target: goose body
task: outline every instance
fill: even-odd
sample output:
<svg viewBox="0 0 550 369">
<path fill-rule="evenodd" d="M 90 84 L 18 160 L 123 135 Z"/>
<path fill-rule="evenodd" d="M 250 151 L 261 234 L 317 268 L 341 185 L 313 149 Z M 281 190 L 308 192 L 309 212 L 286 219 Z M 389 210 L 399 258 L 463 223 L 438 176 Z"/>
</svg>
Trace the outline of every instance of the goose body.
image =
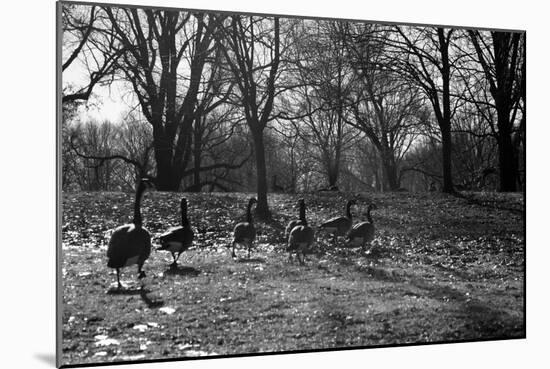
<svg viewBox="0 0 550 369">
<path fill-rule="evenodd" d="M 314 240 L 314 232 L 313 228 L 308 225 L 305 214 L 305 204 L 302 199 L 299 204 L 300 206 L 300 224 L 293 227 L 289 234 L 288 239 L 288 245 L 287 250 L 289 253 L 289 259 L 291 259 L 292 253 L 295 252 L 300 263 L 304 265 L 306 251 L 310 248 Z M 302 255 L 302 259 L 300 259 L 300 254 Z"/>
<path fill-rule="evenodd" d="M 173 260 L 172 267 L 177 267 L 177 261 L 183 252 L 191 247 L 194 237 L 194 233 L 187 217 L 187 200 L 182 197 L 181 206 L 182 226 L 170 229 L 159 237 L 161 247 L 157 250 L 164 250 L 168 251 L 172 254 Z"/>
<path fill-rule="evenodd" d="M 352 221 L 351 206 L 357 202 L 354 200 L 349 200 L 346 205 L 346 215 L 332 218 L 324 222 L 320 226 L 320 228 L 333 235 L 335 240 L 339 236 L 345 236 L 352 228 Z"/>
<path fill-rule="evenodd" d="M 304 202 L 303 198 L 298 201 L 299 215 L 299 219 L 295 219 L 290 221 L 285 229 L 285 238 L 288 239 L 288 237 L 293 228 L 299 225 L 302 225 L 301 215 L 302 207 L 304 203 Z M 305 207 L 303 208 L 304 210 L 302 211 L 305 211 Z"/>
<path fill-rule="evenodd" d="M 302 225 L 302 223 L 299 219 L 295 219 L 290 221 L 285 229 L 285 237 L 286 239 L 292 230 L 294 228 L 297 226 Z"/>
<path fill-rule="evenodd" d="M 107 253 L 108 261 L 107 266 L 111 268 L 121 268 L 144 262 L 150 255 L 151 247 L 151 238 L 149 233 L 144 227 L 137 227 L 133 224 L 128 224 L 118 227 L 114 230 L 110 240 Z M 126 247 L 121 246 L 126 244 Z"/>
<path fill-rule="evenodd" d="M 371 204 L 368 208 L 367 213 L 367 217 L 368 221 L 361 222 L 353 226 L 348 235 L 347 238 L 350 244 L 354 246 L 360 246 L 364 251 L 366 246 L 366 245 L 371 243 L 374 238 L 375 230 L 374 223 L 370 214 L 371 210 L 376 209 L 376 207 Z"/>
<path fill-rule="evenodd" d="M 246 246 L 248 250 L 248 258 L 250 258 L 250 250 L 254 241 L 256 237 L 256 230 L 253 221 L 251 211 L 251 206 L 258 201 L 254 198 L 250 198 L 247 208 L 247 221 L 236 224 L 233 231 L 233 240 L 228 247 L 232 247 L 232 257 L 236 257 L 235 251 L 235 247 L 237 244 Z"/>
<path fill-rule="evenodd" d="M 120 279 L 120 269 L 126 267 L 137 264 L 138 268 L 138 278 L 144 278 L 145 274 L 142 269 L 144 263 L 150 255 L 151 249 L 151 237 L 148 231 L 142 225 L 140 206 L 142 196 L 146 189 L 153 187 L 152 183 L 146 179 L 142 179 L 138 185 L 134 206 L 134 217 L 131 223 L 116 228 L 113 232 L 110 239 L 107 252 L 108 261 L 106 266 L 116 269 L 117 275 L 118 289 L 123 288 Z"/>
</svg>

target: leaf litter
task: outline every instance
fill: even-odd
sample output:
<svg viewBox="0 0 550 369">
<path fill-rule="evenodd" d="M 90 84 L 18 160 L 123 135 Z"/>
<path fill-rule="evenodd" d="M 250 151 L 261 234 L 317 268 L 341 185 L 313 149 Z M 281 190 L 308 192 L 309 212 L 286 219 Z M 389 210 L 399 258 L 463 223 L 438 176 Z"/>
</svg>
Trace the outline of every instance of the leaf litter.
<svg viewBox="0 0 550 369">
<path fill-rule="evenodd" d="M 128 288 L 124 294 L 105 294 L 116 278 L 113 271 L 106 267 L 105 252 L 112 229 L 132 218 L 133 195 L 120 193 L 82 193 L 63 194 L 62 259 L 64 316 L 63 335 L 63 363 L 90 363 L 140 357 L 150 359 L 188 356 L 215 355 L 440 341 L 524 337 L 524 197 L 511 194 L 469 194 L 462 198 L 436 194 L 360 194 L 354 213 L 356 221 L 362 221 L 369 202 L 376 202 L 378 209 L 372 213 L 376 226 L 376 238 L 368 253 L 336 246 L 324 235 L 317 231 L 317 241 L 304 266 L 288 259 L 284 237 L 285 224 L 298 216 L 294 204 L 302 196 L 308 205 L 308 222 L 315 227 L 329 217 L 341 214 L 348 195 L 284 194 L 268 195 L 273 219 L 266 223 L 256 220 L 259 238 L 248 261 L 245 249 L 237 249 L 238 259 L 233 261 L 227 248 L 235 222 L 244 220 L 246 201 L 253 194 L 185 194 L 189 203 L 189 219 L 196 232 L 195 246 L 181 255 L 177 274 L 169 273 L 170 254 L 153 251 L 145 265 L 147 295 L 141 294 L 134 268 L 123 268 L 122 277 Z M 180 223 L 178 202 L 183 194 L 152 192 L 144 196 L 142 212 L 146 228 L 150 231 L 154 243 L 165 230 Z M 144 296 L 159 296 L 165 304 L 149 305 Z"/>
</svg>

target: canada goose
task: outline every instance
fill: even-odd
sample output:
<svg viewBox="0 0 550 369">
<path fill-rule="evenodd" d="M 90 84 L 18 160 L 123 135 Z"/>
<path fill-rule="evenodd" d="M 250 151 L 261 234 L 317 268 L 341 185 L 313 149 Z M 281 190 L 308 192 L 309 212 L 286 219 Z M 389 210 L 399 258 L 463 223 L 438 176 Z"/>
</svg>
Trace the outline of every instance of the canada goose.
<svg viewBox="0 0 550 369">
<path fill-rule="evenodd" d="M 335 217 L 328 220 L 321 224 L 320 227 L 333 235 L 335 242 L 338 236 L 345 236 L 349 232 L 352 227 L 352 221 L 351 206 L 356 204 L 356 200 L 352 199 L 347 202 L 346 207 L 346 216 Z"/>
<path fill-rule="evenodd" d="M 248 258 L 250 258 L 250 251 L 252 243 L 255 239 L 256 235 L 256 231 L 254 226 L 251 212 L 251 208 L 253 204 L 257 203 L 257 200 L 254 198 L 250 198 L 247 207 L 247 215 L 246 222 L 241 222 L 235 225 L 234 230 L 234 235 L 232 243 L 227 247 L 232 247 L 232 257 L 236 257 L 235 250 L 235 245 L 237 244 L 246 245 L 248 248 Z"/>
<path fill-rule="evenodd" d="M 299 199 L 298 201 L 299 215 L 299 219 L 295 219 L 290 221 L 285 229 L 285 239 L 288 239 L 288 237 L 293 228 L 299 225 L 301 225 L 302 220 L 301 219 L 305 218 L 305 206 L 304 199 Z"/>
<path fill-rule="evenodd" d="M 367 221 L 359 223 L 354 225 L 346 238 L 352 245 L 357 246 L 361 246 L 364 252 L 366 244 L 370 244 L 374 238 L 375 228 L 373 220 L 371 216 L 371 210 L 376 210 L 376 206 L 373 204 L 369 204 L 367 211 Z"/>
<path fill-rule="evenodd" d="M 194 234 L 189 222 L 187 215 L 187 202 L 186 198 L 181 198 L 181 226 L 179 227 L 173 228 L 160 236 L 161 247 L 157 250 L 166 250 L 172 253 L 173 261 L 171 265 L 173 268 L 177 266 L 177 262 L 182 252 L 188 249 L 192 245 Z"/>
<path fill-rule="evenodd" d="M 305 204 L 302 199 L 300 202 L 300 221 L 298 225 L 294 226 L 290 232 L 288 239 L 288 245 L 287 250 L 289 253 L 289 260 L 291 260 L 292 252 L 296 252 L 298 259 L 301 264 L 304 264 L 305 258 L 305 252 L 313 242 L 314 238 L 314 232 L 313 228 L 308 225 L 305 214 Z M 300 258 L 300 252 L 302 255 L 302 261 Z"/>
<path fill-rule="evenodd" d="M 107 266 L 111 268 L 116 268 L 118 288 L 121 289 L 122 285 L 120 281 L 120 269 L 137 263 L 138 269 L 138 279 L 145 278 L 145 273 L 142 269 L 145 260 L 149 257 L 151 249 L 151 238 L 149 233 L 146 229 L 142 227 L 142 220 L 140 208 L 141 199 L 144 191 L 154 187 L 153 183 L 149 180 L 144 178 L 139 181 L 136 193 L 134 207 L 134 215 L 132 223 L 120 226 L 113 231 L 109 243 L 107 253 L 108 261 Z"/>
</svg>

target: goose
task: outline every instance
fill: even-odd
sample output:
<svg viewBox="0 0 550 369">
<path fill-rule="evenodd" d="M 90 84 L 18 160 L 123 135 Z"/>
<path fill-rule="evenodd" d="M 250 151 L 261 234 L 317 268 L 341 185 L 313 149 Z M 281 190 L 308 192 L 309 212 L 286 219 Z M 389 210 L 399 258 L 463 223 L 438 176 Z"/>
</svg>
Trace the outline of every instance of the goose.
<svg viewBox="0 0 550 369">
<path fill-rule="evenodd" d="M 108 260 L 107 267 L 116 269 L 118 289 L 122 289 L 122 285 L 120 281 L 120 269 L 137 263 L 138 271 L 138 279 L 142 279 L 146 276 L 144 271 L 142 270 L 145 260 L 149 257 L 151 249 L 151 237 L 148 231 L 142 227 L 142 220 L 140 206 L 143 193 L 148 189 L 154 188 L 153 183 L 148 179 L 144 178 L 139 181 L 136 193 L 134 207 L 134 215 L 132 223 L 120 226 L 113 231 L 109 243 L 107 253 Z"/>
<path fill-rule="evenodd" d="M 375 228 L 373 220 L 371 216 L 371 210 L 376 210 L 376 206 L 373 204 L 369 204 L 367 211 L 367 221 L 361 222 L 354 225 L 348 234 L 346 238 L 352 245 L 356 246 L 360 246 L 364 252 L 366 244 L 370 244 L 374 238 Z"/>
<path fill-rule="evenodd" d="M 298 200 L 299 215 L 299 219 L 295 219 L 290 221 L 285 229 L 285 239 L 288 239 L 288 237 L 293 228 L 297 226 L 297 225 L 301 225 L 302 220 L 301 219 L 305 218 L 305 205 L 304 200 L 303 198 Z M 302 216 L 302 212 L 304 213 Z"/>
<path fill-rule="evenodd" d="M 292 252 L 296 252 L 297 257 L 300 263 L 303 265 L 305 260 L 305 252 L 313 242 L 314 238 L 314 232 L 313 228 L 308 225 L 305 214 L 305 204 L 303 200 L 301 200 L 300 205 L 300 220 L 298 225 L 294 226 L 289 235 L 288 240 L 288 245 L 287 250 L 289 253 L 289 260 L 291 260 Z M 300 258 L 300 252 L 302 255 L 302 261 Z"/>
<path fill-rule="evenodd" d="M 250 251 L 252 243 L 255 239 L 256 235 L 256 231 L 254 226 L 252 217 L 251 210 L 252 205 L 257 203 L 257 200 L 254 198 L 250 198 L 247 207 L 247 215 L 246 222 L 241 222 L 235 225 L 234 230 L 234 235 L 232 243 L 227 246 L 232 248 L 232 257 L 236 258 L 235 249 L 236 244 L 246 245 L 248 248 L 248 258 L 250 258 Z"/>
<path fill-rule="evenodd" d="M 187 215 L 187 202 L 186 198 L 181 198 L 181 226 L 179 227 L 173 228 L 160 236 L 161 247 L 157 250 L 167 250 L 172 254 L 173 260 L 171 267 L 173 268 L 177 267 L 177 261 L 184 250 L 185 251 L 192 245 L 194 234 L 189 222 Z"/>
<path fill-rule="evenodd" d="M 352 227 L 352 221 L 351 206 L 356 204 L 356 200 L 352 199 L 347 202 L 346 207 L 346 216 L 335 217 L 328 220 L 321 224 L 320 227 L 333 235 L 335 242 L 338 236 L 345 236 L 349 232 Z"/>
</svg>

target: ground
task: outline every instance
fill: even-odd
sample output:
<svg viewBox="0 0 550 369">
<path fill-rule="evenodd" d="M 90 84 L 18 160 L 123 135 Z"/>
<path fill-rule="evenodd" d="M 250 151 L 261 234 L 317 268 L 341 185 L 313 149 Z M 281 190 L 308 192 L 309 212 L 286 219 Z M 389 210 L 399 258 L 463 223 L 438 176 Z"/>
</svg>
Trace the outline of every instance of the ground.
<svg viewBox="0 0 550 369">
<path fill-rule="evenodd" d="M 371 201 L 378 206 L 372 214 L 376 225 L 376 237 L 370 252 L 335 246 L 329 236 L 316 232 L 318 241 L 302 266 L 285 252 L 284 228 L 289 220 L 297 218 L 296 200 L 301 196 L 306 200 L 308 221 L 313 227 L 330 217 L 343 214 L 346 195 L 333 193 L 296 195 L 274 194 L 268 196 L 274 219 L 268 222 L 255 221 L 259 236 L 250 259 L 246 259 L 246 249 L 237 249 L 237 259 L 232 259 L 228 248 L 234 223 L 244 220 L 248 194 L 185 194 L 189 202 L 189 218 L 195 230 L 194 248 L 182 254 L 178 269 L 170 269 L 171 255 L 167 252 L 153 250 L 144 267 L 148 277 L 139 283 L 135 266 L 123 269 L 122 279 L 127 289 L 122 293 L 113 293 L 116 274 L 106 266 L 106 249 L 111 229 L 129 221 L 133 213 L 133 194 L 115 193 L 63 193 L 63 240 L 62 251 L 63 311 L 62 364 L 69 364 L 318 349 L 346 347 L 513 338 L 525 337 L 525 223 L 523 194 L 492 194 L 468 193 L 458 196 L 429 193 L 361 194 L 355 212 L 355 220 L 364 220 L 366 208 Z M 179 193 L 145 193 L 142 206 L 144 225 L 152 235 L 155 249 L 160 234 L 179 223 Z"/>
</svg>

